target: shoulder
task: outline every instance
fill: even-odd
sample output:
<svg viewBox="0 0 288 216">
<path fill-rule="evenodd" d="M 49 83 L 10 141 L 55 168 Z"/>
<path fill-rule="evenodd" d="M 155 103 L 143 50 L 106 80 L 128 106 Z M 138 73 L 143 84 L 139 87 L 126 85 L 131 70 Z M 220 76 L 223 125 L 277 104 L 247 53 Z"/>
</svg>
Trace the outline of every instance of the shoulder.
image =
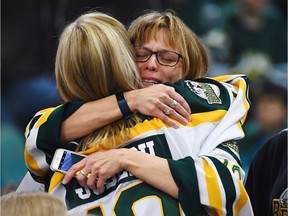
<svg viewBox="0 0 288 216">
<path fill-rule="evenodd" d="M 257 152 L 255 156 L 252 161 L 251 166 L 255 166 L 259 168 L 262 167 L 266 169 L 268 169 L 268 167 L 275 169 L 275 167 L 280 167 L 281 164 L 287 164 L 287 129 L 285 129 L 271 138 L 266 142 L 263 145 Z"/>
<path fill-rule="evenodd" d="M 260 149 L 256 156 L 259 154 L 263 154 L 266 152 L 267 155 L 273 155 L 273 153 L 277 154 L 283 152 L 287 153 L 286 152 L 285 149 L 287 149 L 287 135 L 288 129 L 286 128 L 268 140 Z"/>
<path fill-rule="evenodd" d="M 193 109 L 195 112 L 198 108 L 202 111 L 205 111 L 217 109 L 222 109 L 227 110 L 230 105 L 231 100 L 228 91 L 221 83 L 209 78 L 202 78 L 195 80 L 180 80 L 176 83 L 167 83 L 167 85 L 174 87 L 176 91 L 182 96 Z"/>
</svg>

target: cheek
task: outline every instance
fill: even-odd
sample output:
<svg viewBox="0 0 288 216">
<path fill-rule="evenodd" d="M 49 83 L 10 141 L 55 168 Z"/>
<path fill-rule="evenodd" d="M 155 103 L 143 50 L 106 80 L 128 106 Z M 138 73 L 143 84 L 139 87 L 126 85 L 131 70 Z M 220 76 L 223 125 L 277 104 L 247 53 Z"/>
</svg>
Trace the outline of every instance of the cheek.
<svg viewBox="0 0 288 216">
<path fill-rule="evenodd" d="M 140 71 L 143 71 L 143 67 L 144 63 L 136 63 L 136 65 L 140 74 L 143 73 Z"/>
<path fill-rule="evenodd" d="M 166 71 L 167 79 L 168 81 L 173 83 L 178 81 L 178 80 L 183 78 L 183 73 L 182 68 L 177 67 L 175 68 L 168 68 L 170 69 Z"/>
</svg>

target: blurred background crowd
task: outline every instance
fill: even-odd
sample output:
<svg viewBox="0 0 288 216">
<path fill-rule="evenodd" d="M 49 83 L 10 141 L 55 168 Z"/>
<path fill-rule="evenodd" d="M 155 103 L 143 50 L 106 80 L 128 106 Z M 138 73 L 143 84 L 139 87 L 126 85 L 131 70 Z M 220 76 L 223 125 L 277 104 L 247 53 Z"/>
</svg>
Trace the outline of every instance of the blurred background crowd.
<svg viewBox="0 0 288 216">
<path fill-rule="evenodd" d="M 2 0 L 1 63 L 2 77 L 1 90 L 1 183 L 2 193 L 15 189 L 27 171 L 24 161 L 23 154 L 25 141 L 24 137 L 25 127 L 36 112 L 44 108 L 57 105 L 61 103 L 54 81 L 54 62 L 59 35 L 65 25 L 81 14 L 92 9 L 108 13 L 127 25 L 145 9 L 161 10 L 169 8 L 174 10 L 193 30 L 200 37 L 207 48 L 209 55 L 210 63 L 208 76 L 214 76 L 235 73 L 243 73 L 248 75 L 250 82 L 250 98 L 252 106 L 244 127 L 246 137 L 239 142 L 240 151 L 244 169 L 248 172 L 249 165 L 257 150 L 268 139 L 287 126 L 287 0 L 136 0 L 27 0 L 23 1 L 7 0 Z"/>
</svg>

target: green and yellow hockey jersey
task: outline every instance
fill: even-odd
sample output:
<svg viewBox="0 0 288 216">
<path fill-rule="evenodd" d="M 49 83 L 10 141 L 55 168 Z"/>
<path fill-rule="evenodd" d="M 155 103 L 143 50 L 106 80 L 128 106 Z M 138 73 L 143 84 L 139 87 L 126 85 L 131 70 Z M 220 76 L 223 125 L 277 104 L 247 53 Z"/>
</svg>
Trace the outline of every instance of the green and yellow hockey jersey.
<svg viewBox="0 0 288 216">
<path fill-rule="evenodd" d="M 148 216 L 221 215 L 232 215 L 249 216 L 253 214 L 249 198 L 243 185 L 244 173 L 242 169 L 236 140 L 243 138 L 244 134 L 242 129 L 250 104 L 248 97 L 248 83 L 245 75 L 227 75 L 213 78 L 203 78 L 192 81 L 182 80 L 174 84 L 167 83 L 185 98 L 192 110 L 190 122 L 185 126 L 181 126 L 177 129 L 169 127 L 156 117 L 142 116 L 144 120 L 129 129 L 132 138 L 120 146 L 124 148 L 129 148 L 155 155 L 160 157 L 167 158 L 172 175 L 179 188 L 178 200 L 172 198 L 163 192 L 143 182 L 128 172 L 124 171 L 108 179 L 105 190 L 102 194 L 80 185 L 75 178 L 65 186 L 61 184 L 63 174 L 52 172 L 49 167 L 56 148 L 64 148 L 75 151 L 78 141 L 66 143 L 60 140 L 60 131 L 61 123 L 81 106 L 82 102 L 70 102 L 53 108 L 49 108 L 38 112 L 28 124 L 25 134 L 26 138 L 25 159 L 29 170 L 34 179 L 45 184 L 45 190 L 65 202 L 71 214 L 80 215 L 89 214 L 93 215 Z"/>
</svg>

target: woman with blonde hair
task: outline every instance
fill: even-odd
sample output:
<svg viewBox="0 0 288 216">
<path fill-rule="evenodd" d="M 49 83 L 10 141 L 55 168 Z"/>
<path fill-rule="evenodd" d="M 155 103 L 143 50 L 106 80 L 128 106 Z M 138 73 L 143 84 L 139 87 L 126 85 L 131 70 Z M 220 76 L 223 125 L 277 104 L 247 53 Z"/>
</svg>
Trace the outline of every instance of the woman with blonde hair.
<svg viewBox="0 0 288 216">
<path fill-rule="evenodd" d="M 146 115 L 150 115 L 159 118 L 169 125 L 176 128 L 179 127 L 172 119 L 177 121 L 184 125 L 186 125 L 190 119 L 190 115 L 191 111 L 188 105 L 181 96 L 176 93 L 174 88 L 162 85 L 153 85 L 168 82 L 176 82 L 180 79 L 187 79 L 192 80 L 203 77 L 207 74 L 208 66 L 208 57 L 204 46 L 194 32 L 171 10 L 163 12 L 149 11 L 138 17 L 129 27 L 128 32 L 130 40 L 134 46 L 136 61 L 143 86 L 148 88 L 137 89 L 132 91 L 125 91 L 125 98 L 129 107 L 132 112 L 136 111 Z M 125 117 L 118 107 L 117 102 L 105 98 L 105 101 L 93 101 L 82 105 L 75 113 L 62 121 L 60 137 L 62 141 L 70 141 L 81 137 L 123 117 Z M 153 40 L 156 40 L 156 46 L 163 51 L 156 54 L 157 58 L 161 62 L 155 69 L 153 66 L 147 65 L 150 61 L 152 54 L 147 47 L 143 47 L 146 43 Z M 165 65 L 164 59 L 176 58 L 176 65 Z M 169 119 L 166 114 L 175 100 L 177 102 L 177 106 L 169 112 Z M 144 63 L 141 55 L 148 57 Z M 178 52 L 162 52 L 169 49 Z M 165 41 L 165 43 L 161 44 L 160 41 Z M 181 52 L 181 57 L 177 54 Z"/>
<path fill-rule="evenodd" d="M 104 14 L 98 13 L 90 13 L 79 17 L 76 21 L 67 27 L 61 36 L 56 58 L 56 73 L 55 71 L 57 85 L 60 95 L 65 102 L 74 101 L 81 101 L 86 102 L 98 100 L 114 94 L 118 90 L 128 91 L 141 87 L 141 78 L 134 60 L 134 51 L 124 26 L 115 19 Z M 79 149 L 86 149 L 96 143 L 104 137 L 117 134 L 136 119 L 132 118 L 126 121 L 123 119 L 116 121 L 86 136 L 87 137 L 80 142 L 86 146 Z M 107 150 L 114 147 L 114 137 L 106 148 Z"/>
<path fill-rule="evenodd" d="M 67 208 L 66 208 L 65 204 L 55 197 L 47 193 L 43 192 L 38 192 L 11 192 L 2 196 L 0 201 L 1 211 L 1 215 L 6 216 L 21 216 L 19 215 L 28 216 L 68 216 Z"/>
<path fill-rule="evenodd" d="M 96 12 L 83 15 L 66 27 L 61 36 L 56 58 L 56 79 L 60 94 L 66 103 L 58 107 L 46 109 L 36 114 L 27 127 L 26 138 L 25 159 L 30 172 L 35 180 L 45 182 L 45 189 L 65 202 L 70 213 L 105 215 L 195 215 L 205 214 L 251 215 L 251 206 L 243 185 L 244 173 L 240 166 L 239 156 L 235 142 L 226 142 L 244 136 L 241 125 L 245 120 L 250 105 L 246 94 L 247 84 L 244 76 L 233 75 L 215 79 L 204 78 L 193 81 L 189 80 L 180 80 L 185 64 L 184 51 L 170 45 L 164 30 L 160 28 L 159 35 L 154 34 L 143 44 L 136 44 L 133 50 L 124 26 L 112 17 Z M 86 102 L 100 100 L 108 96 L 119 105 L 115 112 L 121 113 L 125 119 L 114 121 L 110 125 L 95 129 L 90 133 L 73 142 L 65 142 L 58 140 L 51 142 L 50 137 L 60 137 L 59 115 L 65 119 Z M 188 103 L 189 109 L 193 108 L 190 121 L 184 126 L 178 122 L 174 122 L 179 128 L 174 128 L 158 118 L 131 112 L 130 108 L 135 106 L 133 102 L 128 104 L 123 91 L 127 91 L 158 82 L 164 82 L 176 92 L 181 93 L 182 97 L 176 98 L 178 94 L 170 92 L 173 97 L 165 97 L 166 105 L 162 104 L 161 113 L 168 117 L 184 108 L 178 102 L 183 97 Z M 89 155 L 70 169 L 66 175 L 52 172 L 49 167 L 56 148 L 64 148 Z M 159 90 L 166 85 L 152 85 Z M 137 65 L 133 62 L 134 52 Z M 137 67 L 141 71 L 139 76 Z"/>
</svg>

